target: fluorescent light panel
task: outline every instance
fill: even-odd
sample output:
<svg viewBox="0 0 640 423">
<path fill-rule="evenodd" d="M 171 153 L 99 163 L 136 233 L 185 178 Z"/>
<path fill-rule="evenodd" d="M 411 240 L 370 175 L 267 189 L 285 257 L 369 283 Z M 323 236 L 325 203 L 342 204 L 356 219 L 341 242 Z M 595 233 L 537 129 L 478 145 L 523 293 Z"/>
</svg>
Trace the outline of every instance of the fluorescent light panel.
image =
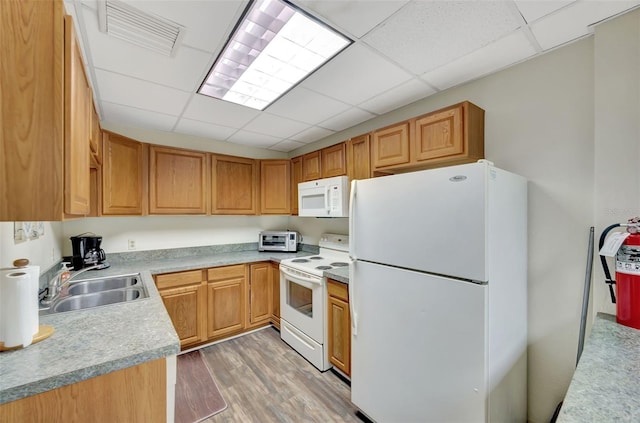
<svg viewBox="0 0 640 423">
<path fill-rule="evenodd" d="M 351 40 L 281 0 L 256 0 L 246 14 L 214 65 L 198 92 L 202 94 L 250 107 L 255 109 L 262 110 L 350 44 Z"/>
</svg>

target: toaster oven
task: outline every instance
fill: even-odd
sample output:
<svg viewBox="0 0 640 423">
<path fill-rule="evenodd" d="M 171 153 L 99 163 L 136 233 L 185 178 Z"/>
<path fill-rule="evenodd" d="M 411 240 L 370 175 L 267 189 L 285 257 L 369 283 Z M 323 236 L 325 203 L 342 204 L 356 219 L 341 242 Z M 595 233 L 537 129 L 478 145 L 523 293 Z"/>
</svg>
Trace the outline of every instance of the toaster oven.
<svg viewBox="0 0 640 423">
<path fill-rule="evenodd" d="M 271 251 L 292 252 L 296 252 L 300 243 L 302 242 L 302 237 L 299 232 L 293 231 L 264 231 L 259 234 L 259 251 Z"/>
</svg>

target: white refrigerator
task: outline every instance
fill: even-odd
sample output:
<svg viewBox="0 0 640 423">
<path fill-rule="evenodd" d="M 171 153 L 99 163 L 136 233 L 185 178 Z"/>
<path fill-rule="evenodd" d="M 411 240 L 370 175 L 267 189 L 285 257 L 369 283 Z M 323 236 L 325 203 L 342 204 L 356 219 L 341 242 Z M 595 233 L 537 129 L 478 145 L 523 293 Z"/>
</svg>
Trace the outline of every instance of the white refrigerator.
<svg viewBox="0 0 640 423">
<path fill-rule="evenodd" d="M 349 219 L 351 259 L 349 289 L 352 325 L 351 401 L 369 419 L 379 423 L 456 422 L 526 422 L 527 316 L 527 181 L 522 177 L 494 167 L 488 161 L 352 182 Z"/>
</svg>

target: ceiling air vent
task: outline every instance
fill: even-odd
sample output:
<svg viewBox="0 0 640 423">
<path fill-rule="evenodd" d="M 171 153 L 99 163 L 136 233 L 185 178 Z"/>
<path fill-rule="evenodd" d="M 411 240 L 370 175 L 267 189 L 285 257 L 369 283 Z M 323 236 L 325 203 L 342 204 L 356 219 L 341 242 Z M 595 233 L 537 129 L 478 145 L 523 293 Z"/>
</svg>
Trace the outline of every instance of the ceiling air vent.
<svg viewBox="0 0 640 423">
<path fill-rule="evenodd" d="M 117 0 L 100 0 L 98 4 L 99 31 L 167 56 L 174 56 L 181 41 L 185 28 L 171 21 L 158 16 L 144 12 Z"/>
</svg>

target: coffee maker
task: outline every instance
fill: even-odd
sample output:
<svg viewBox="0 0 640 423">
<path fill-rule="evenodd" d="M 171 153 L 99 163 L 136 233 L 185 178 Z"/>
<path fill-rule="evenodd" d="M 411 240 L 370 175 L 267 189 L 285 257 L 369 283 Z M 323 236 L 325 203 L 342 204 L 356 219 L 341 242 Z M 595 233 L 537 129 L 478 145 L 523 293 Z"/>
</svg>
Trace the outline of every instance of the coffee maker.
<svg viewBox="0 0 640 423">
<path fill-rule="evenodd" d="M 96 269 L 103 269 L 109 267 L 110 265 L 106 260 L 106 255 L 103 249 L 100 248 L 102 237 L 91 233 L 86 233 L 79 235 L 70 237 L 73 253 L 72 260 L 73 270 L 79 270 L 86 267 L 97 266 Z"/>
</svg>

